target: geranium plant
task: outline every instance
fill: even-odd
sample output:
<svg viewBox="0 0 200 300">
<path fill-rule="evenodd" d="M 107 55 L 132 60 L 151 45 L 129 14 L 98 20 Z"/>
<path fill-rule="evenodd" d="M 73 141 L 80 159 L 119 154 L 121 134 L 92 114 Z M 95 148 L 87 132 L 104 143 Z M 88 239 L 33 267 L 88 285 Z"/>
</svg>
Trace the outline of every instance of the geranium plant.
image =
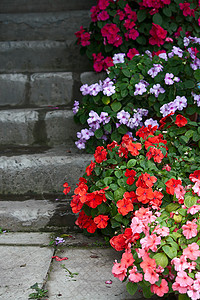
<svg viewBox="0 0 200 300">
<path fill-rule="evenodd" d="M 187 184 L 189 183 L 185 175 L 188 171 L 200 164 L 190 158 L 187 153 L 180 155 L 173 155 L 168 154 L 168 143 L 163 137 L 160 131 L 156 131 L 157 127 L 148 126 L 144 127 L 137 132 L 138 141 L 128 135 L 124 135 L 120 144 L 114 141 L 105 148 L 102 146 L 97 146 L 94 156 L 94 160 L 87 166 L 85 174 L 81 177 L 72 197 L 71 204 L 72 210 L 75 214 L 79 214 L 76 224 L 81 228 L 90 233 L 100 231 L 103 235 L 112 237 L 115 232 L 119 232 L 130 225 L 130 221 L 134 211 L 138 210 L 139 208 L 148 206 L 158 210 L 173 201 L 173 197 L 171 190 L 174 185 Z M 65 184 L 65 193 L 69 192 L 68 184 Z M 181 167 L 184 162 L 185 168 Z"/>
<path fill-rule="evenodd" d="M 94 71 L 99 72 L 106 69 L 113 64 L 112 58 L 114 54 L 122 52 L 131 55 L 139 50 L 143 52 L 145 50 L 157 51 L 161 45 L 164 49 L 168 49 L 175 45 L 180 45 L 180 37 L 191 35 L 198 36 L 200 31 L 200 13 L 199 2 L 196 0 L 191 1 L 173 0 L 161 0 L 157 1 L 149 0 L 98 0 L 96 6 L 91 7 L 91 23 L 88 29 L 81 26 L 80 31 L 76 32 L 77 43 L 81 45 L 81 53 L 86 53 L 90 60 L 93 60 Z"/>
<path fill-rule="evenodd" d="M 197 85 L 200 80 L 200 38 L 184 38 L 184 48 L 175 47 L 169 52 L 158 53 L 154 56 L 149 52 L 142 55 L 136 55 L 129 60 L 124 54 L 116 54 L 116 64 L 112 67 L 110 67 L 108 77 L 103 81 L 89 86 L 86 84 L 81 87 L 83 98 L 81 103 L 76 101 L 73 109 L 75 116 L 75 121 L 88 126 L 76 134 L 79 140 L 75 143 L 79 149 L 85 149 L 94 152 L 94 145 L 105 145 L 113 140 L 120 141 L 122 136 L 128 132 L 135 132 L 142 124 L 149 125 L 158 125 L 158 119 L 172 113 L 175 115 L 180 114 L 187 118 L 194 119 L 194 114 L 200 113 L 200 90 Z"/>
<path fill-rule="evenodd" d="M 164 297 L 172 293 L 179 294 L 180 299 L 187 299 L 191 298 L 193 300 L 200 299 L 200 207 L 200 170 L 197 170 L 189 175 L 190 184 L 184 187 L 180 183 L 175 186 L 171 185 L 170 190 L 170 194 L 174 195 L 173 203 L 170 204 L 158 211 L 154 210 L 150 206 L 146 208 L 142 207 L 135 211 L 131 223 L 130 228 L 126 229 L 129 233 L 128 239 L 126 233 L 116 236 L 111 239 L 111 244 L 117 251 L 118 245 L 124 236 L 123 247 L 125 251 L 120 262 L 115 261 L 112 271 L 113 275 L 123 281 L 127 280 L 127 290 L 133 296 L 139 285 L 142 289 L 144 297 L 150 298 L 154 293 L 160 297 Z M 134 238 L 137 233 L 137 239 Z"/>
</svg>

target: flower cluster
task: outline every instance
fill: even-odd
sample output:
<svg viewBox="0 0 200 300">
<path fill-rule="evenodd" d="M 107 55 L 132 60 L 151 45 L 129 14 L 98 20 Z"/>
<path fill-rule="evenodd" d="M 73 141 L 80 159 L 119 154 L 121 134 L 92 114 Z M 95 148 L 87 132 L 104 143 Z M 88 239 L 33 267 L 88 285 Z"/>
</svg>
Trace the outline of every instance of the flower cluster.
<svg viewBox="0 0 200 300">
<path fill-rule="evenodd" d="M 89 86 L 85 84 L 81 87 L 81 91 L 84 96 L 81 105 L 76 101 L 73 109 L 77 121 L 81 120 L 82 124 L 88 123 L 90 133 L 86 139 L 78 133 L 79 142 L 75 142 L 80 149 L 93 149 L 94 145 L 104 145 L 104 141 L 111 142 L 111 140 L 115 140 L 119 142 L 124 133 L 132 134 L 142 125 L 149 125 L 150 119 L 158 126 L 158 118 L 166 116 L 170 114 L 181 115 L 188 118 L 195 113 L 200 113 L 200 91 L 197 84 L 200 80 L 200 39 L 189 37 L 184 39 L 184 48 L 173 46 L 172 50 L 153 53 L 149 51 L 142 55 L 138 54 L 133 56 L 131 60 L 123 53 L 118 53 L 113 56 L 114 65 L 109 68 L 108 77 L 104 80 Z M 95 127 L 90 125 L 91 119 L 91 115 L 94 116 Z M 101 118 L 101 114 L 106 115 L 106 122 Z"/>
<path fill-rule="evenodd" d="M 196 190 L 191 184 L 183 188 L 181 180 L 170 179 L 168 182 L 168 193 L 174 195 L 174 202 L 159 211 L 153 210 L 150 206 L 146 208 L 142 207 L 135 211 L 129 228 L 127 228 L 122 235 L 114 236 L 109 243 L 118 251 L 125 249 L 120 262 L 115 261 L 112 270 L 113 275 L 121 281 L 128 280 L 127 287 L 128 292 L 132 295 L 137 291 L 137 283 L 141 286 L 145 297 L 150 297 L 154 294 L 161 297 L 171 293 L 187 294 L 193 300 L 200 299 L 200 274 L 199 270 L 200 262 L 200 251 L 199 247 L 200 233 L 200 221 L 199 217 L 200 213 L 199 185 L 200 181 L 200 170 L 197 170 L 188 177 L 199 186 Z"/>
<path fill-rule="evenodd" d="M 198 36 L 200 31 L 199 27 L 200 21 L 200 13 L 199 4 L 197 0 L 186 2 L 167 0 L 151 1 L 153 0 L 138 0 L 134 1 L 126 0 L 98 0 L 96 6 L 91 7 L 91 23 L 88 29 L 84 29 L 81 25 L 80 31 L 76 32 L 77 43 L 82 45 L 82 49 L 93 62 L 94 70 L 97 72 L 104 70 L 113 64 L 112 58 L 115 53 L 129 53 L 130 56 L 138 50 L 142 50 L 149 49 L 155 51 L 162 46 L 166 49 L 172 48 L 172 42 L 175 46 L 180 44 L 180 37 L 185 36 L 194 35 Z"/>
</svg>

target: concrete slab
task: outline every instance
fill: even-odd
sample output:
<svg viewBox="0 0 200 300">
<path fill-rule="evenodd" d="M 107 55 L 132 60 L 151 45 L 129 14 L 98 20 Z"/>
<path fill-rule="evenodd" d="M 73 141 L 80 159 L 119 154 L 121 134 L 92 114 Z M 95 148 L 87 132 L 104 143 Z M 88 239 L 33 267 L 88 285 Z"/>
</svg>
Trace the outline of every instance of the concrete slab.
<svg viewBox="0 0 200 300">
<path fill-rule="evenodd" d="M 1 234 L 0 235 L 0 245 L 12 245 L 17 246 L 21 245 L 32 246 L 48 246 L 50 241 L 50 235 L 52 234 L 45 232 L 9 232 Z"/>
<path fill-rule="evenodd" d="M 34 291 L 29 288 L 34 284 L 38 283 L 40 287 L 43 286 L 44 282 L 45 282 L 50 265 L 52 256 L 54 250 L 50 248 L 42 248 L 35 246 L 20 246 L 0 246 L 0 254 L 1 252 L 0 261 L 1 270 L 0 291 L 0 300 L 27 300 L 30 293 Z"/>
<path fill-rule="evenodd" d="M 55 300 L 59 299 L 68 300 L 72 299 L 75 300 L 106 300 L 104 299 L 114 300 L 143 299 L 142 295 L 138 292 L 134 296 L 130 296 L 126 290 L 126 283 L 122 283 L 116 278 L 114 278 L 111 272 L 114 260 L 118 257 L 120 258 L 120 254 L 110 248 L 92 248 L 88 249 L 74 248 L 69 248 L 55 254 L 61 257 L 68 257 L 68 260 L 59 262 L 53 260 L 53 264 L 46 287 L 49 292 L 49 300 Z M 68 271 L 61 266 L 64 265 L 70 272 L 79 274 L 71 277 Z M 108 280 L 112 280 L 112 284 L 109 285 L 105 283 Z"/>
<path fill-rule="evenodd" d="M 106 72 L 96 73 L 91 71 L 89 72 L 84 72 L 80 74 L 80 79 L 82 84 L 86 84 L 90 85 L 91 84 L 96 83 L 100 80 L 104 80 L 107 76 Z"/>
<path fill-rule="evenodd" d="M 73 80 L 71 72 L 59 72 L 55 73 L 36 73 L 30 76 L 30 104 L 36 106 L 45 106 L 54 105 L 52 106 L 61 105 L 68 105 L 72 100 L 72 96 Z"/>
</svg>

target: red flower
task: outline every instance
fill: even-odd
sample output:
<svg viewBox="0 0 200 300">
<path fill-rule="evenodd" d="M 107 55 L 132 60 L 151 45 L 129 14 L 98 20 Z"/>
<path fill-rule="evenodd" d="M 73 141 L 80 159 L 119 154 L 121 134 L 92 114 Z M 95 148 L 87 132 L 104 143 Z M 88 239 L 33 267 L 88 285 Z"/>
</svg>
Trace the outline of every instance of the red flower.
<svg viewBox="0 0 200 300">
<path fill-rule="evenodd" d="M 107 152 L 103 146 L 98 146 L 96 149 L 94 156 L 95 159 L 97 163 L 100 163 L 106 160 L 107 160 Z"/>
<path fill-rule="evenodd" d="M 87 176 L 90 176 L 95 167 L 96 164 L 92 161 L 91 160 L 91 164 L 86 167 L 86 172 Z"/>
<path fill-rule="evenodd" d="M 188 123 L 187 119 L 183 116 L 179 114 L 179 115 L 176 116 L 175 124 L 179 127 L 183 127 Z"/>
<path fill-rule="evenodd" d="M 164 44 L 164 41 L 166 37 L 167 33 L 167 31 L 163 29 L 160 25 L 152 23 L 152 27 L 150 31 L 150 33 L 152 36 L 151 38 L 150 36 L 149 43 L 152 45 L 156 45 L 160 47 L 160 46 Z"/>
<path fill-rule="evenodd" d="M 81 30 L 75 33 L 75 34 L 78 39 L 78 45 L 80 42 L 82 46 L 86 46 L 90 45 L 90 34 L 83 29 L 83 26 L 81 26 L 80 29 Z"/>
<path fill-rule="evenodd" d="M 142 174 L 144 173 L 142 173 L 139 177 L 136 183 L 136 186 L 139 187 L 148 188 L 153 186 L 153 185 L 157 180 L 158 179 L 154 176 L 151 176 L 147 173 Z"/>
<path fill-rule="evenodd" d="M 94 221 L 97 226 L 97 228 L 101 229 L 106 228 L 108 223 L 109 217 L 105 215 L 98 215 L 98 216 L 94 218 Z"/>
<path fill-rule="evenodd" d="M 153 193 L 153 197 L 150 202 L 150 205 L 154 206 L 152 207 L 154 208 L 158 208 L 160 207 L 162 203 L 162 199 L 164 196 L 161 192 L 157 191 L 154 191 Z"/>
<path fill-rule="evenodd" d="M 94 208 L 95 208 L 103 202 L 106 202 L 107 200 L 105 196 L 105 191 L 103 190 L 98 190 L 100 191 L 95 191 L 92 193 L 87 194 L 86 197 L 86 203 L 89 207 Z"/>
<path fill-rule="evenodd" d="M 135 179 L 134 176 L 135 178 L 136 172 L 133 170 L 126 169 L 125 176 L 128 177 L 127 181 L 126 181 L 128 185 L 132 185 L 134 183 Z"/>
<path fill-rule="evenodd" d="M 63 185 L 64 188 L 63 193 L 66 195 L 69 193 L 71 188 L 70 189 L 70 185 L 69 187 L 67 182 L 66 181 Z"/>
<path fill-rule="evenodd" d="M 125 192 L 123 196 L 125 199 L 130 200 L 131 200 L 132 204 L 133 203 L 137 202 L 137 197 L 134 191 L 130 191 L 132 192 Z"/>
<path fill-rule="evenodd" d="M 153 200 L 153 192 L 152 188 L 145 188 L 139 187 L 136 189 L 136 193 L 138 201 L 143 203 L 144 204 L 148 203 L 152 198 Z"/>
<path fill-rule="evenodd" d="M 148 127 L 143 126 L 136 132 L 136 136 L 142 137 L 145 141 L 149 135 L 154 135 L 155 131 L 157 130 L 157 126 L 152 127 L 151 125 L 146 126 Z"/>
<path fill-rule="evenodd" d="M 123 234 L 119 234 L 118 236 L 115 236 L 110 239 L 110 243 L 113 248 L 117 251 L 121 251 L 126 248 L 126 244 L 125 242 L 126 240 Z"/>
<path fill-rule="evenodd" d="M 183 11 L 183 15 L 186 16 L 194 16 L 192 17 L 196 16 L 194 14 L 194 9 L 190 9 L 190 3 L 184 2 L 185 3 L 180 3 L 179 5 L 181 10 Z"/>
<path fill-rule="evenodd" d="M 147 152 L 146 156 L 148 159 L 149 161 L 152 157 L 154 161 L 154 162 L 161 163 L 163 158 L 164 158 L 164 156 L 161 150 L 157 148 L 153 147 L 152 146 L 148 152 Z"/>
<path fill-rule="evenodd" d="M 82 229 L 82 228 L 86 228 L 89 233 L 94 233 L 96 231 L 97 227 L 93 220 L 91 216 L 87 216 L 84 212 L 85 211 L 81 211 L 79 214 L 79 216 L 75 223 L 78 226 Z"/>
<path fill-rule="evenodd" d="M 198 178 L 199 181 L 200 179 L 200 170 L 195 170 L 197 171 L 193 171 L 195 172 L 189 175 L 189 179 L 193 182 L 196 182 Z"/>
<path fill-rule="evenodd" d="M 166 187 L 166 192 L 169 194 L 174 195 L 174 190 L 179 184 L 182 185 L 182 181 L 181 180 L 177 180 L 173 178 L 172 178 L 165 183 Z"/>
<path fill-rule="evenodd" d="M 117 146 L 119 146 L 117 142 L 115 141 L 111 142 L 113 143 L 107 145 L 107 149 L 111 151 L 113 151 L 111 150 Z"/>
<path fill-rule="evenodd" d="M 78 186 L 74 191 L 74 193 L 80 195 L 78 196 L 82 196 L 86 194 L 88 190 L 88 186 L 84 183 L 86 182 L 80 181 L 82 182 L 79 182 Z"/>
<path fill-rule="evenodd" d="M 130 141 L 127 146 L 128 151 L 130 151 L 131 155 L 136 156 L 139 154 L 139 150 L 141 150 L 142 146 L 140 143 L 134 143 Z"/>
<path fill-rule="evenodd" d="M 118 201 L 116 205 L 117 205 L 118 209 L 118 212 L 124 216 L 128 214 L 131 211 L 133 211 L 133 206 L 132 201 L 125 198 L 122 198 L 124 199 Z"/>
<path fill-rule="evenodd" d="M 79 212 L 80 212 L 80 211 L 82 208 L 83 204 L 80 200 L 80 196 L 78 195 L 74 195 L 73 194 L 72 199 L 70 203 L 70 205 L 72 209 L 73 213 L 75 213 L 75 214 Z"/>
<path fill-rule="evenodd" d="M 135 55 L 139 54 L 138 50 L 136 48 L 132 48 L 131 50 L 130 48 L 127 54 L 127 56 L 131 61 L 132 59 Z"/>
</svg>

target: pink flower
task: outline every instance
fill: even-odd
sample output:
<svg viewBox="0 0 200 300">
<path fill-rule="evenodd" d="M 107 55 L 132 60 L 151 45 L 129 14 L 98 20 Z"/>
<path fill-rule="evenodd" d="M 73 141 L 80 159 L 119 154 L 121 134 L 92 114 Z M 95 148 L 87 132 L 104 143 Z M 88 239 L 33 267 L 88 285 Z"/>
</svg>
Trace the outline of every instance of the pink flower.
<svg viewBox="0 0 200 300">
<path fill-rule="evenodd" d="M 199 197 L 200 195 L 200 180 L 199 180 L 195 182 L 195 184 L 192 189 L 193 189 L 194 193 L 196 193 Z"/>
<path fill-rule="evenodd" d="M 197 243 L 193 243 L 189 245 L 188 246 L 188 247 L 183 250 L 183 255 L 184 255 L 188 258 L 195 261 L 195 259 L 196 261 L 199 256 L 200 258 L 200 252 L 199 247 Z"/>
<path fill-rule="evenodd" d="M 115 259 L 114 265 L 112 269 L 112 275 L 113 273 L 114 277 L 116 277 L 121 281 L 123 281 L 126 275 L 127 275 L 126 272 L 127 271 L 126 267 L 121 264 L 122 263 L 117 263 L 117 262 Z"/>
<path fill-rule="evenodd" d="M 172 285 L 172 289 L 175 291 L 177 291 L 181 294 L 185 294 L 187 291 L 187 287 L 182 287 L 178 282 L 174 282 Z"/>
<path fill-rule="evenodd" d="M 177 273 L 176 282 L 179 283 L 181 287 L 187 287 L 192 285 L 193 283 L 193 279 L 189 277 L 185 271 L 180 271 Z"/>
<path fill-rule="evenodd" d="M 142 281 L 143 277 L 143 276 L 142 274 L 137 272 L 137 268 L 136 266 L 132 266 L 134 267 L 129 271 L 129 275 L 130 274 L 128 278 L 129 280 L 129 281 L 133 282 L 137 282 Z"/>
<path fill-rule="evenodd" d="M 177 199 L 179 200 L 183 200 L 184 198 L 184 196 L 186 192 L 183 186 L 179 184 L 175 187 L 174 191 Z"/>
<path fill-rule="evenodd" d="M 185 223 L 187 224 L 182 226 L 183 231 L 183 235 L 187 238 L 185 239 L 191 239 L 191 238 L 196 236 L 197 234 L 197 224 L 193 222 L 195 221 L 190 222 L 192 221 L 188 221 Z"/>
<path fill-rule="evenodd" d="M 169 228 L 164 226 L 161 228 L 155 228 L 153 232 L 155 232 L 159 235 L 163 237 L 168 236 L 170 232 Z"/>
<path fill-rule="evenodd" d="M 164 294 L 168 293 L 169 289 L 167 281 L 164 279 L 162 279 L 161 282 L 160 286 L 158 286 L 155 284 L 154 283 L 151 287 L 151 292 L 152 292 L 160 297 L 163 297 L 164 295 Z"/>
<path fill-rule="evenodd" d="M 200 298 L 200 291 L 195 288 L 193 287 L 195 286 L 191 287 L 189 291 L 187 291 L 187 295 L 193 300 L 196 300 Z"/>
<path fill-rule="evenodd" d="M 193 215 L 197 213 L 200 209 L 200 205 L 194 205 L 188 209 L 187 212 L 188 213 L 192 214 Z"/>
<path fill-rule="evenodd" d="M 158 251 L 157 250 L 157 245 L 160 245 L 161 241 L 161 237 L 158 237 L 154 234 L 153 234 L 149 236 L 145 236 L 145 237 L 141 239 L 140 244 L 141 242 L 142 248 L 145 248 L 150 249 L 154 252 Z"/>
<path fill-rule="evenodd" d="M 172 259 L 171 263 L 173 264 L 176 271 L 182 271 L 188 268 L 189 265 L 186 259 L 186 256 L 182 255 L 180 258 L 174 257 L 176 258 Z"/>
<path fill-rule="evenodd" d="M 109 13 L 108 15 L 107 11 L 101 11 L 98 15 L 97 17 L 98 21 L 104 21 L 108 19 L 109 19 Z"/>
<path fill-rule="evenodd" d="M 144 232 L 143 231 L 144 226 L 141 221 L 141 220 L 138 219 L 138 217 L 134 217 L 132 220 L 131 224 L 130 228 L 131 227 L 133 234 L 138 233 Z"/>
<path fill-rule="evenodd" d="M 122 256 L 121 263 L 121 264 L 127 268 L 130 266 L 132 266 L 134 261 L 132 253 L 128 250 L 126 249 Z"/>
<path fill-rule="evenodd" d="M 144 274 L 144 278 L 145 280 L 151 282 L 149 283 L 153 284 L 159 280 L 159 274 L 156 273 L 152 268 L 148 268 Z"/>
</svg>

